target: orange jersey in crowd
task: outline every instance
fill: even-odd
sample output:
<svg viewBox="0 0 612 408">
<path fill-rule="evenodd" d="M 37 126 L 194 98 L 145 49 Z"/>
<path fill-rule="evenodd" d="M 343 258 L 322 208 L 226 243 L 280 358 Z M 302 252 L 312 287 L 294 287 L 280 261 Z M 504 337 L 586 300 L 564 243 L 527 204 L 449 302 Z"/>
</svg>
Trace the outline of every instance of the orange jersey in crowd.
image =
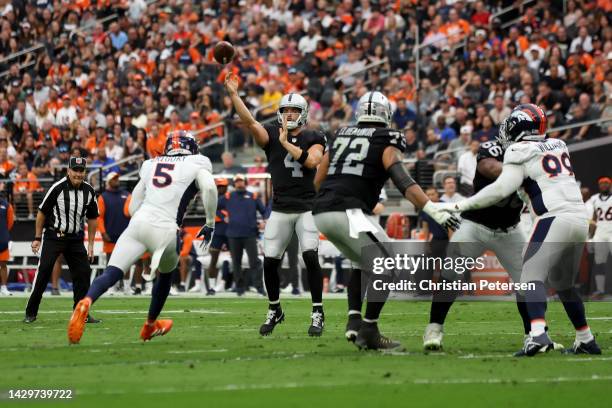
<svg viewBox="0 0 612 408">
<path fill-rule="evenodd" d="M 189 256 L 193 243 L 194 238 L 192 234 L 186 232 L 183 236 L 182 239 L 182 245 L 180 251 L 180 257 L 184 257 Z"/>
<path fill-rule="evenodd" d="M 15 164 L 12 162 L 8 160 L 4 161 L 5 162 L 0 163 L 0 173 L 5 176 L 5 177 L 9 175 L 14 168 L 15 170 Z"/>
<path fill-rule="evenodd" d="M 15 180 L 13 189 L 14 193 L 33 192 L 38 191 L 42 191 L 42 189 L 35 174 L 31 172 L 28 172 L 27 176 L 23 177 L 19 174 L 17 174 Z"/>
</svg>

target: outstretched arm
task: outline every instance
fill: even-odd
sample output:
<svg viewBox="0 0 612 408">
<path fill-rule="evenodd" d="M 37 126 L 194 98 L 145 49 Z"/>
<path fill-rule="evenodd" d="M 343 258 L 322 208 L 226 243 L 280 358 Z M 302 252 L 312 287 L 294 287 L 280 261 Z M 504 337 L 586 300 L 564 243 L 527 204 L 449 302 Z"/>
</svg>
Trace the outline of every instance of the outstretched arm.
<svg viewBox="0 0 612 408">
<path fill-rule="evenodd" d="M 504 165 L 501 173 L 495 182 L 486 187 L 473 196 L 465 200 L 455 203 L 455 211 L 462 211 L 485 208 L 497 203 L 519 189 L 524 179 L 524 173 L 523 166 L 511 164 Z"/>
<path fill-rule="evenodd" d="M 196 179 L 204 208 L 206 217 L 206 226 L 214 228 L 215 222 L 215 218 L 217 207 L 218 197 L 217 190 L 213 176 L 209 171 L 203 169 L 198 172 Z"/>
<path fill-rule="evenodd" d="M 238 94 L 238 82 L 234 75 L 228 73 L 225 80 L 225 86 L 234 107 L 239 117 L 252 135 L 257 145 L 263 148 L 268 144 L 269 140 L 268 134 L 264 127 L 258 122 L 255 119 Z"/>
<path fill-rule="evenodd" d="M 402 154 L 396 147 L 388 146 L 383 153 L 383 165 L 389 174 L 394 184 L 407 200 L 434 219 L 437 223 L 446 228 L 457 229 L 459 225 L 459 220 L 453 216 L 449 216 L 435 207 L 421 188 L 412 178 L 402 161 Z"/>
</svg>

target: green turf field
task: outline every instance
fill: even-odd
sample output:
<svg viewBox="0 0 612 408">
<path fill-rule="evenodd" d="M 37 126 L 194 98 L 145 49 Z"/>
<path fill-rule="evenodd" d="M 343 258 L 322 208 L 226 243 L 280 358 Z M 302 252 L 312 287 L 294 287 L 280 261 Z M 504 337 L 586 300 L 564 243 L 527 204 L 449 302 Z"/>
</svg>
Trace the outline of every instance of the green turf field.
<svg viewBox="0 0 612 408">
<path fill-rule="evenodd" d="M 21 324 L 26 298 L 0 299 L 0 389 L 2 393 L 11 388 L 73 389 L 75 393 L 71 402 L 39 403 L 46 406 L 120 407 L 124 406 L 209 407 L 238 406 L 242 407 L 283 406 L 293 407 L 348 406 L 412 406 L 521 407 L 610 406 L 612 379 L 612 303 L 587 303 L 590 324 L 604 352 L 602 356 L 568 356 L 553 352 L 530 359 L 514 359 L 510 355 L 522 345 L 522 331 L 515 305 L 509 302 L 465 302 L 455 305 L 446 324 L 445 353 L 425 355 L 421 350 L 421 336 L 428 317 L 429 303 L 392 301 L 385 308 L 380 326 L 384 333 L 402 342 L 407 352 L 391 354 L 360 352 L 344 339 L 345 300 L 326 300 L 326 332 L 320 340 L 306 336 L 310 307 L 308 300 L 284 301 L 286 320 L 270 338 L 259 338 L 258 328 L 265 315 L 266 302 L 262 299 L 225 299 L 169 298 L 163 317 L 174 318 L 174 328 L 168 335 L 144 344 L 137 338 L 148 307 L 148 298 L 102 298 L 92 309 L 93 315 L 104 320 L 102 324 L 88 326 L 80 345 L 68 347 L 66 333 L 71 299 L 44 298 L 38 321 L 31 325 Z M 559 303 L 549 305 L 548 320 L 554 340 L 570 346 L 574 333 Z M 0 404 L 30 405 L 4 400 Z"/>
</svg>

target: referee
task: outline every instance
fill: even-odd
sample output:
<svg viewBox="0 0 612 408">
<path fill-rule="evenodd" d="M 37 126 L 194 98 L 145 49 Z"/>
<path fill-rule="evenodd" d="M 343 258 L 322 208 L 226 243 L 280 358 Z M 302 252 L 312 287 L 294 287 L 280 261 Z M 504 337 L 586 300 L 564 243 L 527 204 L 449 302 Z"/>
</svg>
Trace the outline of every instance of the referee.
<svg viewBox="0 0 612 408">
<path fill-rule="evenodd" d="M 54 265 L 59 255 L 63 254 L 72 276 L 74 305 L 86 295 L 89 287 L 91 270 L 89 262 L 93 257 L 93 251 L 94 239 L 97 227 L 98 208 L 95 191 L 91 185 L 83 181 L 86 173 L 86 159 L 79 157 L 70 157 L 67 176 L 57 181 L 48 191 L 39 207 L 36 220 L 35 237 L 31 246 L 35 255 L 41 249 L 41 253 L 33 290 L 29 299 L 26 310 L 25 323 L 33 323 L 36 319 L 41 299 L 50 279 Z M 86 216 L 88 224 L 88 250 L 84 246 L 84 220 Z M 92 323 L 99 322 L 89 316 L 87 322 Z"/>
</svg>

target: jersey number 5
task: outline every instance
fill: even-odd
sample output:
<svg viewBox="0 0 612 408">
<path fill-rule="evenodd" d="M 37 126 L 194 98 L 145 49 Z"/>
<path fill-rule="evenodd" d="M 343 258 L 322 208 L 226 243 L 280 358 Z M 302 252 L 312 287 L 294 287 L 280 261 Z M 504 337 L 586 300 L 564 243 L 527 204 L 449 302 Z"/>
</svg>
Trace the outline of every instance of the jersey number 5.
<svg viewBox="0 0 612 408">
<path fill-rule="evenodd" d="M 155 173 L 152 180 L 154 186 L 161 188 L 166 187 L 172 183 L 172 176 L 168 173 L 173 170 L 176 164 L 166 163 L 158 163 L 155 169 Z"/>
<path fill-rule="evenodd" d="M 331 161 L 328 172 L 329 175 L 336 173 L 336 165 L 340 163 L 340 173 L 361 176 L 363 175 L 364 164 L 362 162 L 367 155 L 370 145 L 370 141 L 365 138 L 357 138 L 352 140 L 348 138 L 338 137 L 334 142 L 333 147 L 335 154 Z"/>
</svg>

